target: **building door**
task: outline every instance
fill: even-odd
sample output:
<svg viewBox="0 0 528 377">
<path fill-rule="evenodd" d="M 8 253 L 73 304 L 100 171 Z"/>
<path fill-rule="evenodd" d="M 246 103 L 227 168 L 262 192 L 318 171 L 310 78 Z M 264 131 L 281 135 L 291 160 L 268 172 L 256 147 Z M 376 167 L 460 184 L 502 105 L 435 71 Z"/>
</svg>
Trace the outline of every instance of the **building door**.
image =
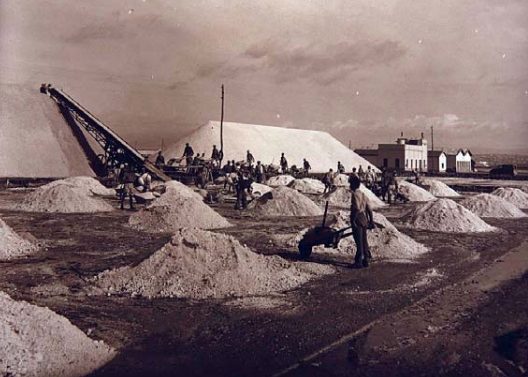
<svg viewBox="0 0 528 377">
<path fill-rule="evenodd" d="M 389 159 L 385 158 L 383 160 L 383 165 L 384 167 L 388 167 L 388 160 Z"/>
<path fill-rule="evenodd" d="M 400 160 L 401 159 L 397 158 L 395 160 L 395 167 L 398 171 L 400 168 Z"/>
</svg>

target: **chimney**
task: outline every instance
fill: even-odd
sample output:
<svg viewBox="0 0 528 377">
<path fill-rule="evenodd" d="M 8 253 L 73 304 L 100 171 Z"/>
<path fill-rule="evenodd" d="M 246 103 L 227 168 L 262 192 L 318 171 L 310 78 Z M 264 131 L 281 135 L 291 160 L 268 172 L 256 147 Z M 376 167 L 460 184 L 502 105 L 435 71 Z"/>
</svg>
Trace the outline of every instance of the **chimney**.
<svg viewBox="0 0 528 377">
<path fill-rule="evenodd" d="M 402 130 L 401 132 L 401 136 L 403 139 L 404 134 Z"/>
<path fill-rule="evenodd" d="M 424 134 L 425 133 L 421 132 L 421 139 L 424 139 Z"/>
</svg>

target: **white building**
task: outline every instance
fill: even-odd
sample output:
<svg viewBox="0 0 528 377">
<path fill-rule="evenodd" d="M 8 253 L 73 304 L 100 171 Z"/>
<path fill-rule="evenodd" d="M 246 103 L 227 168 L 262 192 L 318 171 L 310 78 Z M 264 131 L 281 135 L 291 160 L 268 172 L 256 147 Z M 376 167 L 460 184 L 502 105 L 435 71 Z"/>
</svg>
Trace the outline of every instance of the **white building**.
<svg viewBox="0 0 528 377">
<path fill-rule="evenodd" d="M 444 151 L 435 151 L 428 151 L 428 172 L 441 173 L 446 172 L 447 168 L 447 155 Z"/>
<path fill-rule="evenodd" d="M 396 140 L 396 143 L 390 144 L 379 144 L 377 150 L 367 149 L 369 150 L 361 149 L 355 150 L 355 152 L 372 163 L 375 161 L 376 166 L 402 171 L 410 171 L 417 170 L 423 172 L 428 170 L 427 140 L 423 136 L 423 132 L 420 139 L 410 139 L 404 138 L 402 133 L 401 137 Z"/>
<path fill-rule="evenodd" d="M 468 150 L 459 149 L 455 154 L 447 154 L 447 171 L 451 172 L 462 173 L 472 172 L 472 153 Z"/>
</svg>

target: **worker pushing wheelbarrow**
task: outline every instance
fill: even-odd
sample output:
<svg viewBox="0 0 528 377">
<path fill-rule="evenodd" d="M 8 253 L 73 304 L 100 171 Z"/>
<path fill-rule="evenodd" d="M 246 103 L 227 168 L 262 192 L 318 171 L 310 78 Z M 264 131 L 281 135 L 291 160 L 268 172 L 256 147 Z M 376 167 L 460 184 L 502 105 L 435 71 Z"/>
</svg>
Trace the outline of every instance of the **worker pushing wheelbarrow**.
<svg viewBox="0 0 528 377">
<path fill-rule="evenodd" d="M 339 244 L 342 239 L 353 235 L 352 226 L 349 226 L 341 229 L 337 229 L 332 227 L 326 226 L 326 222 L 328 210 L 328 200 L 325 206 L 325 209 L 323 219 L 321 226 L 317 226 L 309 229 L 303 236 L 298 245 L 298 248 L 301 258 L 306 259 L 310 257 L 314 246 L 323 245 L 327 248 L 338 248 Z M 383 225 L 378 223 L 373 225 L 379 228 L 383 228 Z"/>
</svg>

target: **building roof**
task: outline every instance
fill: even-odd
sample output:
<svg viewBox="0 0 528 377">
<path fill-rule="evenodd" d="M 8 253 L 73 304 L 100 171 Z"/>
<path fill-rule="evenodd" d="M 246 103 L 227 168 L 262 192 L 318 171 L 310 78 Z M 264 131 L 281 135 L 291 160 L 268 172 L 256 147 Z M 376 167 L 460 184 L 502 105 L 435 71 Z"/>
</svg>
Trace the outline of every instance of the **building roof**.
<svg viewBox="0 0 528 377">
<path fill-rule="evenodd" d="M 281 153 L 284 152 L 290 166 L 295 165 L 302 167 L 303 157 L 309 161 L 313 172 L 325 172 L 331 168 L 336 169 L 337 162 L 341 161 L 347 170 L 361 166 L 365 169 L 369 165 L 377 171 L 376 167 L 350 149 L 326 132 L 270 126 L 228 122 L 224 122 L 224 160 L 245 160 L 247 150 L 251 151 L 256 160 L 260 160 L 264 164 L 279 164 Z M 195 153 L 205 152 L 209 157 L 214 143 L 220 148 L 220 121 L 210 121 L 168 147 L 165 156 L 167 160 L 174 157 L 181 157 L 186 142 L 190 143 Z"/>
<path fill-rule="evenodd" d="M 355 149 L 354 152 L 361 156 L 377 156 L 378 154 L 378 149 Z"/>
<path fill-rule="evenodd" d="M 447 154 L 442 150 L 435 150 L 437 151 L 430 150 L 432 151 L 428 151 L 428 157 L 438 157 L 443 154 L 447 156 Z"/>
</svg>

